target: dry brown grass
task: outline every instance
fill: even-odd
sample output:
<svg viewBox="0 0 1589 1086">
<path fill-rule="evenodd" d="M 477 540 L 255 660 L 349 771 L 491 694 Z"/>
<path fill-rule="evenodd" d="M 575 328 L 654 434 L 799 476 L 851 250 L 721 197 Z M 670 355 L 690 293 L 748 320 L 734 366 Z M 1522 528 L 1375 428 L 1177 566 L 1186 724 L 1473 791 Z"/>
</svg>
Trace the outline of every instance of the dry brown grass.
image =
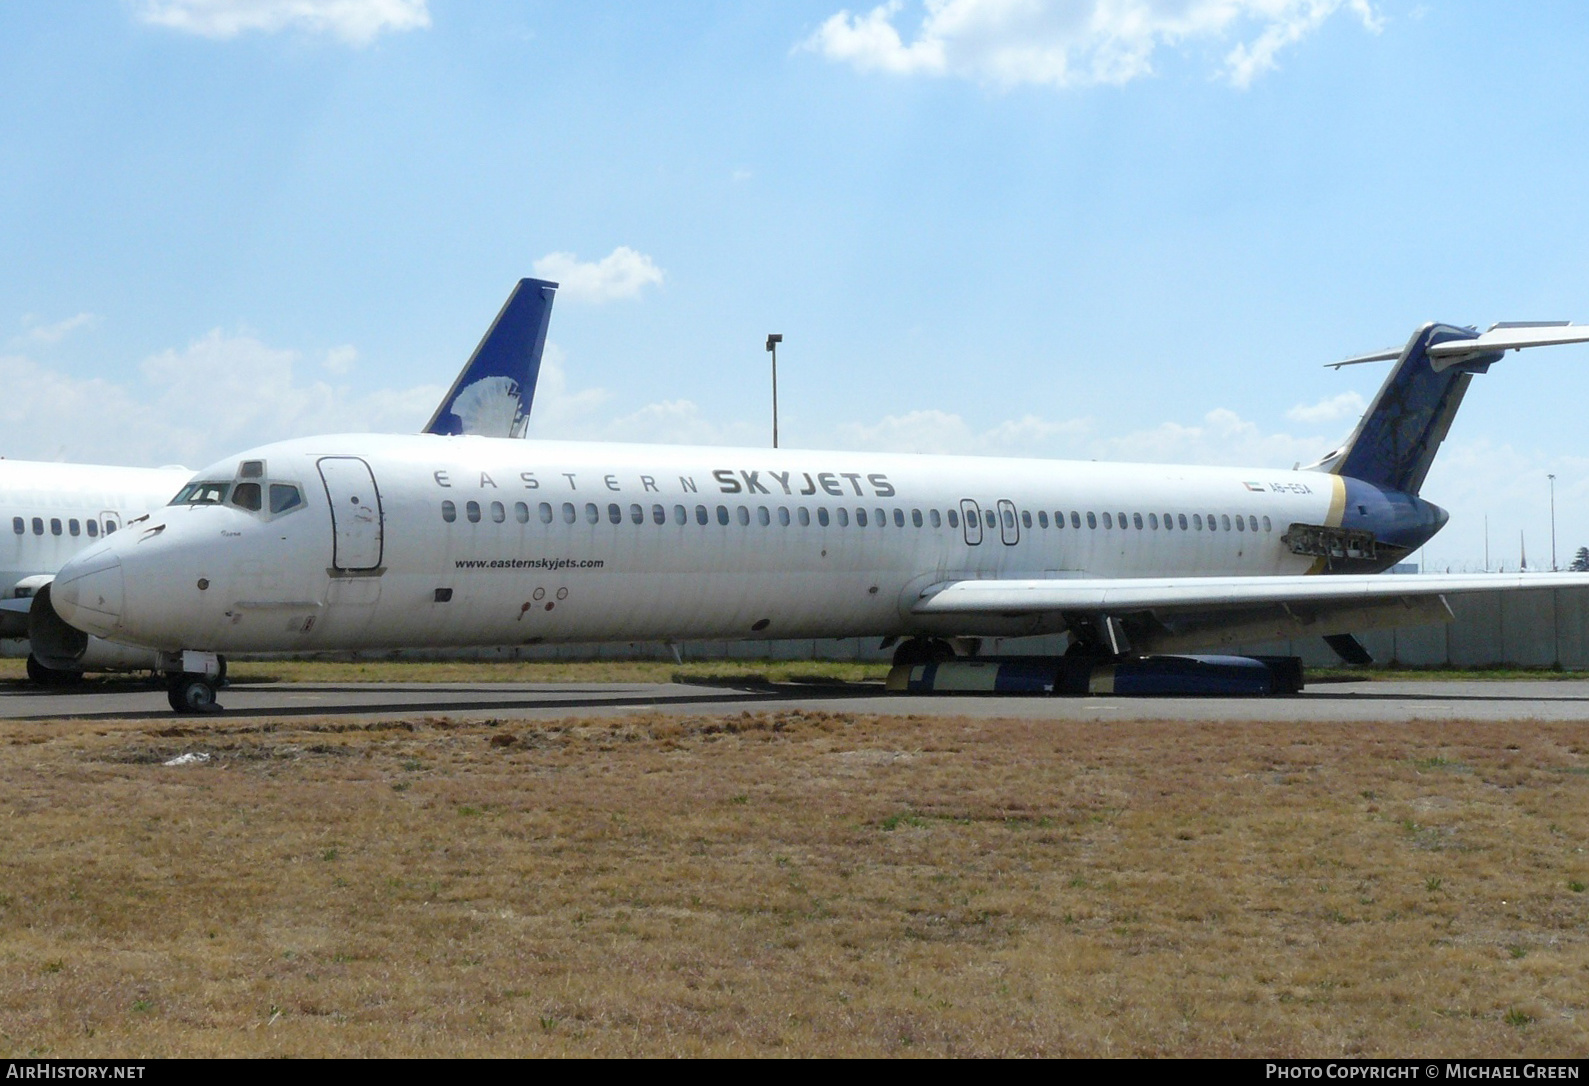
<svg viewBox="0 0 1589 1086">
<path fill-rule="evenodd" d="M 643 715 L 612 722 L 402 722 L 0 723 L 0 1056 L 661 1054 L 1582 1055 L 1589 1040 L 1589 745 L 1582 725 L 1540 723 L 1328 725 L 1087 724 L 841 716 L 793 712 L 728 718 Z M 190 750 L 213 754 L 209 764 L 167 769 L 159 761 Z"/>
</svg>

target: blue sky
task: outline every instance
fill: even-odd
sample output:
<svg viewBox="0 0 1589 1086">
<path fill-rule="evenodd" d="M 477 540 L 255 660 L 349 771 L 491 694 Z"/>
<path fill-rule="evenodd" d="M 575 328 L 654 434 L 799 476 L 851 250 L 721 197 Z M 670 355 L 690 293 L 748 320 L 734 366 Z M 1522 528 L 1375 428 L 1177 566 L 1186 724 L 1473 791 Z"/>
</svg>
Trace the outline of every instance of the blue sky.
<svg viewBox="0 0 1589 1086">
<path fill-rule="evenodd" d="M 0 7 L 0 374 L 6 457 L 195 467 L 251 444 L 320 431 L 417 429 L 520 275 L 562 278 L 532 436 L 764 444 L 769 429 L 766 333 L 778 331 L 784 445 L 1285 466 L 1326 453 L 1350 428 L 1384 370 L 1325 371 L 1324 361 L 1402 342 L 1422 320 L 1589 319 L 1589 214 L 1584 210 L 1589 18 L 1581 6 L 1290 0 L 950 0 L 843 7 L 837 2 L 645 5 L 368 0 L 135 0 Z M 1423 493 L 1454 513 L 1425 556 L 1429 565 L 1480 566 L 1488 515 L 1492 564 L 1516 565 L 1520 530 L 1535 564 L 1549 558 L 1548 473 L 1556 473 L 1558 558 L 1589 542 L 1589 451 L 1580 440 L 1589 348 L 1514 355 L 1476 383 Z"/>
</svg>

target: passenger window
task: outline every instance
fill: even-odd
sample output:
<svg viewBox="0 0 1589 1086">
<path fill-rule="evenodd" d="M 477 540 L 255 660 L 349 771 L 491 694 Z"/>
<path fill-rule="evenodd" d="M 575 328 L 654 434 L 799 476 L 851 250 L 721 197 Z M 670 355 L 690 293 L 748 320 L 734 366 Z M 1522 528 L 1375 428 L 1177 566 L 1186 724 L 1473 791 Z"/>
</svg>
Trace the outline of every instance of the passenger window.
<svg viewBox="0 0 1589 1086">
<path fill-rule="evenodd" d="M 810 526 L 811 521 L 809 508 L 802 506 L 797 509 L 797 517 L 799 525 L 803 527 Z"/>
<path fill-rule="evenodd" d="M 952 508 L 948 510 L 947 517 L 950 528 L 959 528 L 959 518 L 956 509 Z"/>
<path fill-rule="evenodd" d="M 1173 514 L 1167 513 L 1162 516 L 1165 530 L 1172 530 L 1174 527 L 1174 521 Z"/>
<path fill-rule="evenodd" d="M 856 524 L 860 527 L 866 527 L 868 522 L 866 510 L 863 508 L 856 509 Z"/>
<path fill-rule="evenodd" d="M 467 502 L 466 507 L 466 514 L 467 518 L 470 523 L 478 523 L 481 519 L 481 508 L 478 502 L 472 500 Z"/>
<path fill-rule="evenodd" d="M 778 509 L 778 519 L 780 526 L 787 527 L 791 525 L 791 518 L 788 508 L 780 506 Z"/>
<path fill-rule="evenodd" d="M 1102 524 L 1105 529 L 1112 529 L 1113 526 L 1111 514 L 1105 511 L 1102 515 Z"/>
<path fill-rule="evenodd" d="M 623 515 L 621 507 L 616 503 L 610 503 L 608 506 L 608 518 L 610 522 L 615 525 L 621 524 L 623 519 Z"/>
<path fill-rule="evenodd" d="M 1021 511 L 1021 519 L 1023 527 L 1030 530 L 1033 526 L 1033 520 L 1030 512 L 1025 510 Z"/>
<path fill-rule="evenodd" d="M 577 510 L 573 503 L 566 502 L 562 504 L 562 518 L 564 523 L 571 526 L 577 522 Z"/>
<path fill-rule="evenodd" d="M 741 526 L 748 526 L 750 521 L 749 511 L 747 507 L 741 505 L 736 508 L 736 519 Z"/>
<path fill-rule="evenodd" d="M 1147 517 L 1149 530 L 1157 530 L 1159 526 L 1158 521 L 1157 514 L 1151 513 Z"/>
<path fill-rule="evenodd" d="M 894 509 L 893 516 L 895 526 L 902 528 L 904 525 L 904 513 L 902 509 Z M 919 526 L 919 512 L 917 515 L 917 526 Z"/>
<path fill-rule="evenodd" d="M 1267 533 L 1272 531 L 1270 517 L 1266 516 L 1263 519 L 1263 530 Z"/>
<path fill-rule="evenodd" d="M 549 502 L 541 502 L 538 506 L 538 515 L 542 524 L 551 524 L 554 518 L 553 510 Z"/>
<path fill-rule="evenodd" d="M 450 500 L 444 500 L 441 504 L 441 511 L 443 520 L 447 523 L 453 523 L 456 519 L 456 507 L 454 502 Z"/>
<path fill-rule="evenodd" d="M 1143 529 L 1143 519 L 1140 513 L 1135 513 L 1132 515 L 1133 519 L 1133 527 L 1139 530 Z"/>
<path fill-rule="evenodd" d="M 44 526 L 42 518 L 38 517 L 33 517 L 31 521 L 32 531 L 35 536 L 42 536 L 44 533 Z"/>
<path fill-rule="evenodd" d="M 912 523 L 914 527 L 919 528 L 923 527 L 923 518 L 920 509 L 913 509 L 911 515 Z"/>
<path fill-rule="evenodd" d="M 1194 514 L 1192 517 L 1192 526 L 1194 530 L 1202 530 L 1202 520 L 1200 514 Z"/>
<path fill-rule="evenodd" d="M 63 530 L 62 521 L 58 518 L 51 518 L 50 525 L 52 535 L 58 536 L 62 534 Z"/>
<path fill-rule="evenodd" d="M 504 523 L 506 519 L 506 512 L 504 504 L 494 500 L 490 505 L 491 520 L 495 523 Z"/>
<path fill-rule="evenodd" d="M 87 533 L 90 538 L 98 537 L 99 532 L 99 526 L 96 520 L 91 519 L 86 522 Z M 18 531 L 22 531 L 19 526 Z"/>
<path fill-rule="evenodd" d="M 767 507 L 763 506 L 759 506 L 757 510 L 757 521 L 760 526 L 769 526 L 771 522 L 771 514 Z"/>
<path fill-rule="evenodd" d="M 1119 512 L 1117 519 L 1117 522 L 1120 528 L 1124 529 L 1128 527 L 1127 515 L 1123 512 Z"/>
<path fill-rule="evenodd" d="M 26 527 L 24 518 L 17 516 L 13 518 L 13 527 L 15 534 L 21 535 L 25 533 Z"/>
<path fill-rule="evenodd" d="M 1041 509 L 1038 514 L 1038 521 L 1040 528 L 1045 529 L 1049 528 L 1049 522 L 1048 513 Z"/>
<path fill-rule="evenodd" d="M 1221 528 L 1226 531 L 1230 531 L 1232 526 L 1229 515 L 1221 515 Z"/>
<path fill-rule="evenodd" d="M 1081 523 L 1079 511 L 1071 511 L 1070 516 L 1070 520 L 1072 528 L 1079 529 Z"/>
<path fill-rule="evenodd" d="M 1088 511 L 1086 517 L 1087 525 L 1089 529 L 1096 529 L 1098 525 L 1096 516 L 1094 512 Z M 1107 514 L 1104 515 L 1107 519 Z"/>
<path fill-rule="evenodd" d="M 839 527 L 846 527 L 849 523 L 849 518 L 847 510 L 843 507 L 839 507 L 836 512 L 837 523 Z"/>
<path fill-rule="evenodd" d="M 1250 516 L 1247 518 L 1250 531 L 1255 533 L 1259 530 L 1256 516 Z"/>
<path fill-rule="evenodd" d="M 586 522 L 591 525 L 595 525 L 599 523 L 600 519 L 600 511 L 595 503 L 586 502 L 584 512 Z"/>
<path fill-rule="evenodd" d="M 1179 514 L 1177 517 L 1177 522 L 1179 529 L 1183 531 L 1188 530 L 1188 520 L 1186 514 Z"/>
<path fill-rule="evenodd" d="M 706 526 L 709 522 L 709 514 L 707 508 L 703 505 L 697 505 L 695 510 L 696 518 L 698 525 Z"/>
<path fill-rule="evenodd" d="M 1238 515 L 1235 519 L 1235 524 L 1237 531 L 1245 531 L 1245 522 L 1243 517 Z"/>
<path fill-rule="evenodd" d="M 525 524 L 529 522 L 529 510 L 528 505 L 524 502 L 516 502 L 514 508 L 515 518 L 518 523 Z"/>
<path fill-rule="evenodd" d="M 630 518 L 632 523 L 636 525 L 643 525 L 645 516 L 642 506 L 638 504 L 631 504 L 630 511 Z"/>
<path fill-rule="evenodd" d="M 717 521 L 720 526 L 727 526 L 730 521 L 730 516 L 726 506 L 720 505 L 716 507 L 716 513 Z"/>
<path fill-rule="evenodd" d="M 659 504 L 652 505 L 652 519 L 654 524 L 659 525 L 665 525 L 667 521 L 667 513 L 665 507 Z"/>
<path fill-rule="evenodd" d="M 829 513 L 826 507 L 819 507 L 817 510 L 817 517 L 819 525 L 823 527 L 829 526 L 830 520 Z"/>
</svg>

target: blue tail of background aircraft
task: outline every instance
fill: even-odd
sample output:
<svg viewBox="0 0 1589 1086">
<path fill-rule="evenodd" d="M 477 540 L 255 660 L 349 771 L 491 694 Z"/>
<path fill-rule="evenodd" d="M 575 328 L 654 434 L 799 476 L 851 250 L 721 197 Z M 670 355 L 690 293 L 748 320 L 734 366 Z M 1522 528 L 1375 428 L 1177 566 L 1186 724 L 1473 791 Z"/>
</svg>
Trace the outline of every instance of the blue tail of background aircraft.
<svg viewBox="0 0 1589 1086">
<path fill-rule="evenodd" d="M 528 423 L 557 283 L 527 278 L 519 282 L 423 432 L 432 434 L 521 437 Z"/>
</svg>

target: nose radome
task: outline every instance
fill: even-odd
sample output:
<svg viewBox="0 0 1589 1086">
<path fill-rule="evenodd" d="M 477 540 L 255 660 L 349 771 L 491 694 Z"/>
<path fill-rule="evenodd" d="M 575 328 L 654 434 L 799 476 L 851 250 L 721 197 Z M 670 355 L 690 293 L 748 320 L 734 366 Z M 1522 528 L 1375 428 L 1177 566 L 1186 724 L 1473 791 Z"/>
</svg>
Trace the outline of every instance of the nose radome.
<svg viewBox="0 0 1589 1086">
<path fill-rule="evenodd" d="M 101 553 L 71 560 L 62 568 L 51 585 L 51 602 L 58 614 L 69 624 L 88 633 L 104 635 L 113 631 L 121 615 L 124 601 L 124 583 L 121 563 L 117 555 Z"/>
</svg>

